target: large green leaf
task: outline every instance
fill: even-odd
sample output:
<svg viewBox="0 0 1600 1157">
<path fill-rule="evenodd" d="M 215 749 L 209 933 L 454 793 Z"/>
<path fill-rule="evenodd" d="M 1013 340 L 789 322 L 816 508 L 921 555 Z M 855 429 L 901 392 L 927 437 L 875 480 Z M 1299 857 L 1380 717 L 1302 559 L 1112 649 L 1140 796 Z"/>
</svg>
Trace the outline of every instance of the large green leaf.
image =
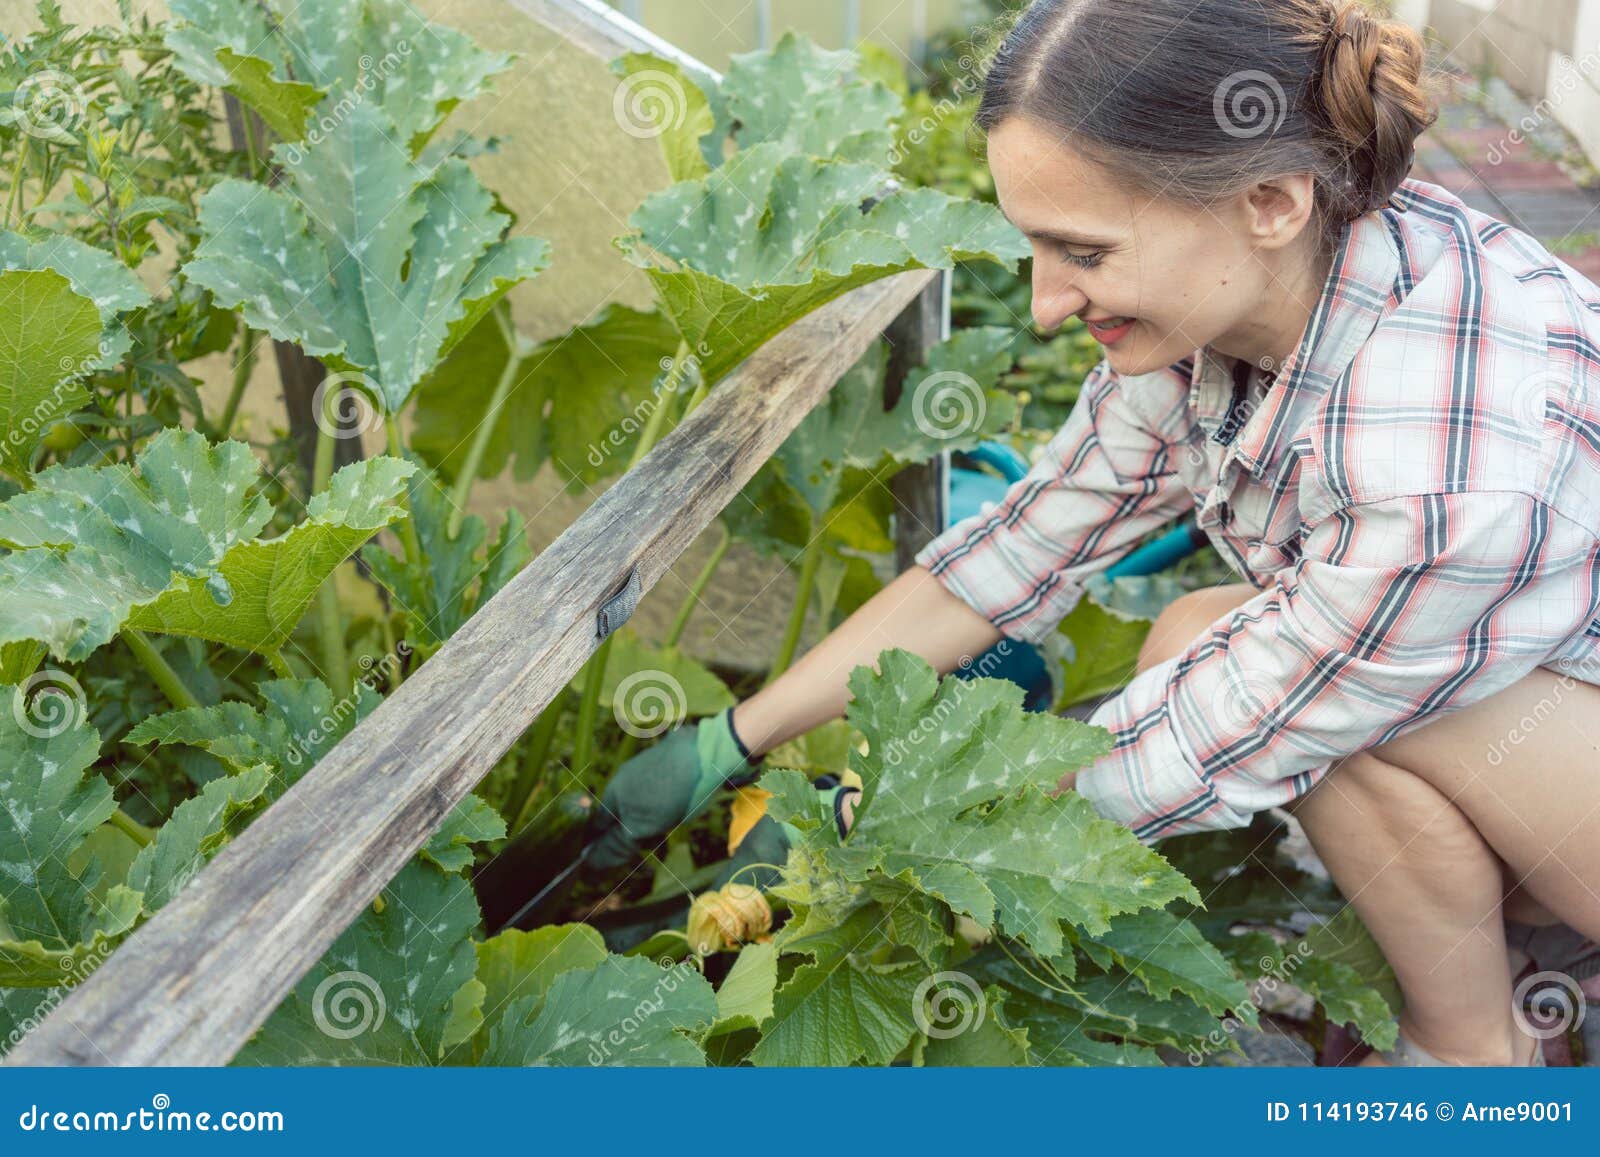
<svg viewBox="0 0 1600 1157">
<path fill-rule="evenodd" d="M 37 475 L 34 489 L 0 505 L 0 542 L 14 552 L 0 559 L 0 642 L 37 639 L 59 658 L 80 660 L 127 626 L 202 637 L 247 649 L 269 651 L 281 646 L 327 575 L 362 542 L 403 513 L 393 500 L 412 465 L 393 458 L 375 458 L 347 467 L 308 505 L 308 521 L 279 538 L 263 542 L 254 538 L 272 516 L 272 506 L 254 489 L 260 478 L 259 462 L 243 442 L 208 443 L 201 434 L 168 428 L 145 445 L 130 466 L 52 467 Z"/>
<path fill-rule="evenodd" d="M 1080 949 L 1104 969 L 1121 968 L 1135 976 L 1154 998 L 1169 999 L 1174 992 L 1181 992 L 1214 1014 L 1235 1013 L 1241 1020 L 1253 1025 L 1257 1018 L 1244 981 L 1237 974 L 1232 964 L 1188 921 L 1161 909 L 1116 916 L 1107 930 L 1097 935 L 1082 934 L 1074 937 Z"/>
<path fill-rule="evenodd" d="M 111 789 L 101 777 L 85 773 L 99 754 L 99 735 L 83 718 L 83 705 L 69 697 L 29 698 L 35 688 L 27 684 L 0 686 L 0 814 L 0 985 L 43 987 L 78 978 L 99 963 L 139 916 L 140 895 L 120 884 L 97 896 L 103 866 L 92 854 L 75 874 L 68 860 L 115 810 Z"/>
<path fill-rule="evenodd" d="M 1129 983 L 1126 975 L 1114 973 L 1081 977 L 1066 985 L 1045 985 L 1036 964 L 1027 967 L 993 948 L 986 948 L 960 967 L 976 984 L 1004 986 L 1007 1020 L 1028 1033 L 1032 1063 L 1042 1065 L 1156 1066 L 1162 1063 L 1153 1046 L 1216 1051 L 1207 1038 L 1220 1031 L 1220 1021 L 1184 995 L 1158 1001 Z"/>
<path fill-rule="evenodd" d="M 452 510 L 451 497 L 428 471 L 418 471 L 409 481 L 409 505 L 421 549 L 423 566 L 416 568 L 374 543 L 361 554 L 375 577 L 390 593 L 408 621 L 407 639 L 426 654 L 444 642 L 502 587 L 531 557 L 523 519 L 515 509 L 508 510 L 499 535 L 485 547 L 487 528 L 479 516 L 465 515 L 455 538 L 449 537 L 448 524 Z"/>
<path fill-rule="evenodd" d="M 657 312 L 640 312 L 613 303 L 591 321 L 535 347 L 518 363 L 515 379 L 499 413 L 479 467 L 479 477 L 497 477 L 512 463 L 517 479 L 528 479 L 548 460 L 576 492 L 623 471 L 655 406 L 672 401 L 668 387 L 692 388 L 692 375 L 669 376 L 662 368 L 673 356 L 679 339 L 669 319 Z M 446 478 L 456 478 L 506 365 L 507 343 L 500 325 L 492 315 L 479 322 L 417 390 L 411 447 Z"/>
<path fill-rule="evenodd" d="M 1024 240 L 992 206 L 958 200 L 932 190 L 897 190 L 885 170 L 874 165 L 825 161 L 791 152 L 783 142 L 771 141 L 743 149 L 699 181 L 683 182 L 648 198 L 629 220 L 634 232 L 618 239 L 619 248 L 649 274 L 662 304 L 701 363 L 701 372 L 714 383 L 763 342 L 796 320 L 852 288 L 913 268 L 950 268 L 960 260 L 990 260 L 1014 269 L 1027 250 Z M 880 198 L 863 212 L 862 204 Z"/>
<path fill-rule="evenodd" d="M 718 89 L 719 131 L 732 137 L 741 149 L 768 142 L 780 143 L 786 150 L 823 158 L 887 165 L 895 142 L 894 123 L 904 108 L 900 97 L 884 85 L 860 74 L 858 55 L 849 50 L 829 51 L 790 31 L 770 50 L 734 54 Z"/>
<path fill-rule="evenodd" d="M 169 428 L 157 435 L 136 456 L 134 468 L 121 464 L 103 467 L 52 467 L 37 475 L 35 488 L 0 505 L 0 542 L 14 552 L 0 560 L 0 640 L 37 639 L 59 658 L 79 660 L 112 638 L 135 608 L 148 604 L 189 577 L 202 582 L 212 600 L 225 605 L 234 595 L 217 566 L 230 548 L 256 535 L 273 513 L 266 498 L 251 495 L 259 467 L 248 447 L 235 441 L 211 446 L 202 435 Z"/>
<path fill-rule="evenodd" d="M 35 452 L 49 424 L 81 407 L 89 397 L 77 379 L 98 356 L 102 328 L 99 312 L 91 300 L 74 292 L 66 278 L 52 270 L 0 272 L 0 431 L 0 468 L 19 480 L 27 476 Z"/>
<path fill-rule="evenodd" d="M 83 406 L 89 395 L 77 379 L 88 373 L 115 365 L 131 345 L 119 315 L 149 303 L 149 293 L 134 273 L 109 254 L 66 236 L 48 236 L 34 242 L 16 233 L 0 230 L 0 468 L 20 479 L 26 475 L 33 454 L 49 424 Z"/>
<path fill-rule="evenodd" d="M 239 1065 L 329 1065 L 362 1064 L 436 1065 L 441 1059 L 456 992 L 474 975 L 475 955 L 469 935 L 481 918 L 472 889 L 463 877 L 414 861 L 403 868 L 382 892 L 381 912 L 369 907 L 343 932 L 236 1057 Z"/>
<path fill-rule="evenodd" d="M 226 552 L 216 570 L 234 595 L 226 605 L 217 603 L 201 580 L 189 579 L 132 613 L 127 625 L 150 631 L 194 636 L 265 654 L 282 648 L 322 585 L 344 561 L 379 530 L 407 515 L 397 500 L 406 479 L 416 467 L 397 458 L 377 457 L 346 466 L 333 476 L 328 489 L 313 497 L 306 507 L 306 519 L 278 538 L 239 543 Z"/>
<path fill-rule="evenodd" d="M 548 245 L 533 238 L 505 236 L 512 222 L 464 163 L 455 157 L 430 168 L 415 162 L 381 110 L 360 103 L 316 143 L 275 150 L 287 182 L 276 188 L 227 179 L 207 193 L 199 206 L 204 239 L 185 271 L 227 307 L 240 307 L 249 323 L 359 377 L 358 383 L 388 414 L 397 412 L 440 359 L 515 284 L 535 275 L 548 263 Z"/>
<path fill-rule="evenodd" d="M 699 1066 L 706 1062 L 695 1036 L 711 1025 L 717 1014 L 716 996 L 710 984 L 689 964 L 680 963 L 666 970 L 647 959 L 614 956 L 594 965 L 560 973 L 542 997 L 524 996 L 510 1001 L 489 1029 L 490 1039 L 482 1064 L 523 1066 L 628 1065 Z"/>
<path fill-rule="evenodd" d="M 356 684 L 350 696 L 338 700 L 321 680 L 270 680 L 256 685 L 265 706 L 262 710 L 234 700 L 208 707 L 173 710 L 141 720 L 123 739 L 133 745 L 149 743 L 191 746 L 208 752 L 242 772 L 264 763 L 274 773 L 266 791 L 270 801 L 280 796 L 382 701 L 379 695 L 362 681 Z"/>
<path fill-rule="evenodd" d="M 849 880 L 863 880 L 872 871 L 886 872 L 950 904 L 983 925 L 1024 940 L 1041 955 L 1056 956 L 1064 947 L 1060 921 L 1079 925 L 1092 934 L 1106 931 L 1112 916 L 1162 906 L 1179 897 L 1199 899 L 1191 884 L 1122 826 L 1100 818 L 1086 799 L 1071 791 L 1051 796 L 1063 774 L 1086 765 L 1109 749 L 1110 735 L 1074 721 L 1022 710 L 1022 689 L 1002 679 L 940 680 L 930 665 L 910 652 L 890 650 L 878 656 L 879 673 L 861 666 L 852 673 L 847 718 L 867 738 L 868 752 L 851 754 L 866 789 L 847 846 L 836 853 L 824 846 L 817 851 Z"/>
<path fill-rule="evenodd" d="M 881 962 L 877 958 L 892 942 L 883 906 L 869 902 L 852 910 L 836 923 L 823 919 L 820 932 L 809 933 L 806 921 L 797 925 L 779 942 L 782 951 L 811 955 L 813 960 L 795 969 L 773 997 L 773 1012 L 749 1058 L 757 1065 L 887 1065 L 909 1045 L 918 1029 L 912 1011 L 919 988 L 928 976 L 927 968 L 915 960 Z"/>
<path fill-rule="evenodd" d="M 204 786 L 199 795 L 179 805 L 158 832 L 155 841 L 140 850 L 129 869 L 127 885 L 143 895 L 145 912 L 155 912 L 168 903 L 226 843 L 237 816 L 255 810 L 267 793 L 270 777 L 267 767 L 257 767 L 240 774 L 219 778 Z"/>
<path fill-rule="evenodd" d="M 250 106 L 285 140 L 297 141 L 343 114 L 353 102 L 371 102 L 386 111 L 402 141 L 418 148 L 457 103 L 487 90 L 489 79 L 509 66 L 511 56 L 483 51 L 458 31 L 426 22 L 405 0 L 320 0 L 312 4 L 281 0 L 247 3 L 230 0 L 173 0 L 165 37 L 180 69 L 194 80 L 226 89 Z"/>
<path fill-rule="evenodd" d="M 601 706 L 612 709 L 636 727 L 651 729 L 668 727 L 687 719 L 711 715 L 735 705 L 737 699 L 722 680 L 710 670 L 678 649 L 655 647 L 644 643 L 631 629 L 625 629 L 616 633 L 601 692 Z M 618 703 L 619 688 L 624 690 Z"/>
<path fill-rule="evenodd" d="M 447 1058 L 451 1063 L 477 1063 L 488 1046 L 490 1033 L 481 1030 L 486 1019 L 490 1024 L 498 1023 L 513 1000 L 542 1000 L 557 977 L 568 971 L 596 966 L 607 959 L 607 949 L 599 933 L 586 924 L 549 925 L 530 931 L 508 929 L 477 945 L 477 972 L 469 986 L 471 1011 L 465 1018 L 459 1042 L 470 1042 L 471 1047 L 452 1051 Z"/>
</svg>

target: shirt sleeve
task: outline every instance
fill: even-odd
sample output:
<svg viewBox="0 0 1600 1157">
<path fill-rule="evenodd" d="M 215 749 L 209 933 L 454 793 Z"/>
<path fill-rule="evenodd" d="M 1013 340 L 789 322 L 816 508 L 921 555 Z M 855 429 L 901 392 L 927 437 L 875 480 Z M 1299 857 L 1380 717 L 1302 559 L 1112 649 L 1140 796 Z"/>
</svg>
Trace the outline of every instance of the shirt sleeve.
<svg viewBox="0 0 1600 1157">
<path fill-rule="evenodd" d="M 1402 497 L 1344 508 L 1313 526 L 1304 538 L 1301 561 L 1195 641 L 1182 655 L 1142 673 L 1090 718 L 1115 734 L 1114 750 L 1078 775 L 1076 785 L 1103 816 L 1126 823 L 1143 842 L 1176 834 L 1246 825 L 1252 813 L 1290 801 L 1311 788 L 1337 759 L 1380 745 L 1429 721 L 1475 704 L 1527 675 L 1594 620 L 1600 608 L 1600 555 L 1594 534 L 1526 494 L 1476 492 Z"/>
<path fill-rule="evenodd" d="M 1074 409 L 1029 473 L 1013 485 L 993 511 L 975 514 L 952 525 L 915 555 L 915 562 L 927 568 L 944 586 L 1014 640 L 1041 643 L 1080 599 L 1083 579 L 1106 568 L 1133 548 L 1146 533 L 1192 508 L 1194 498 L 1175 472 L 1179 449 L 1147 428 L 1121 397 L 1118 376 L 1104 360 L 1087 376 Z"/>
</svg>

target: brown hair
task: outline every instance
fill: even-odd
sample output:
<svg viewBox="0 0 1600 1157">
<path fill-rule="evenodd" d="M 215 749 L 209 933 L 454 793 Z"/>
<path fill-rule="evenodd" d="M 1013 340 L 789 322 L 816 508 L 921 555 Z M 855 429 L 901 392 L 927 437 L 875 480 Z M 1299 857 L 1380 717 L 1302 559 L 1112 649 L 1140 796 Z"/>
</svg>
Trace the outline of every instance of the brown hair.
<svg viewBox="0 0 1600 1157">
<path fill-rule="evenodd" d="M 1016 113 L 1064 130 L 1075 146 L 1138 189 L 1203 204 L 1225 198 L 1265 178 L 1298 172 L 1313 173 L 1320 240 L 1330 246 L 1348 222 L 1385 204 L 1413 165 L 1415 139 L 1437 116 L 1419 35 L 1405 24 L 1373 15 L 1359 0 L 1086 0 L 1036 0 L 1013 23 L 991 62 L 975 123 L 986 132 Z"/>
</svg>

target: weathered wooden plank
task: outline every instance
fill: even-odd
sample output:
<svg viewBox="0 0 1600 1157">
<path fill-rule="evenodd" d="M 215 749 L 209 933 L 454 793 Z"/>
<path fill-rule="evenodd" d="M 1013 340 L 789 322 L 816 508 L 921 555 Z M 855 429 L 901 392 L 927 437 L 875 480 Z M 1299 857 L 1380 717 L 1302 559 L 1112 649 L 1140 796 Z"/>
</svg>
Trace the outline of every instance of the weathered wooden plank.
<svg viewBox="0 0 1600 1157">
<path fill-rule="evenodd" d="M 945 527 L 947 511 L 949 458 L 943 453 L 927 462 L 905 468 L 891 479 L 890 488 L 895 501 L 896 572 L 904 571 L 913 564 L 915 553 Z M 931 283 L 885 332 L 892 348 L 885 381 L 885 406 L 896 405 L 908 372 L 925 361 L 928 348 L 948 338 L 950 273 L 943 273 Z"/>
<path fill-rule="evenodd" d="M 808 317 L 763 346 L 315 767 L 142 928 L 6 1058 L 9 1065 L 211 1065 L 224 1064 L 596 649 L 596 609 L 634 571 L 647 591 L 872 342 L 935 276 L 917 271 L 863 287 Z"/>
</svg>

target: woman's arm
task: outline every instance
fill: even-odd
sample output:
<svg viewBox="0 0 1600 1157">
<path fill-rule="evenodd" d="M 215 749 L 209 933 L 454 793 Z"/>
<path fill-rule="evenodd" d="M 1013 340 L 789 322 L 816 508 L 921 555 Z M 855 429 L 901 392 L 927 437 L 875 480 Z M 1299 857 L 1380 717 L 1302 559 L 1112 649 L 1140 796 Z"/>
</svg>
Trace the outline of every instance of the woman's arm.
<svg viewBox="0 0 1600 1157">
<path fill-rule="evenodd" d="M 949 527 L 918 553 L 917 563 L 867 602 L 774 683 L 734 710 L 733 727 L 752 753 L 760 753 L 841 714 L 848 699 L 846 684 L 853 667 L 873 663 L 883 649 L 901 647 L 919 655 L 943 674 L 1004 638 L 1038 641 L 1047 637 L 1080 597 L 1082 580 L 1131 550 L 1143 535 L 1191 508 L 1194 500 L 1175 473 L 1175 449 L 1125 406 L 1108 363 L 1101 362 L 1087 378 L 1074 410 L 1026 477 L 1014 484 L 997 507 Z"/>
<path fill-rule="evenodd" d="M 965 658 L 977 656 L 1002 638 L 1000 630 L 948 590 L 922 566 L 912 566 L 873 596 L 775 681 L 734 708 L 733 727 L 753 755 L 761 753 L 842 714 L 849 697 L 846 686 L 851 671 L 858 665 L 873 665 L 882 650 L 900 647 L 918 654 L 943 674 L 952 670 Z"/>
</svg>

